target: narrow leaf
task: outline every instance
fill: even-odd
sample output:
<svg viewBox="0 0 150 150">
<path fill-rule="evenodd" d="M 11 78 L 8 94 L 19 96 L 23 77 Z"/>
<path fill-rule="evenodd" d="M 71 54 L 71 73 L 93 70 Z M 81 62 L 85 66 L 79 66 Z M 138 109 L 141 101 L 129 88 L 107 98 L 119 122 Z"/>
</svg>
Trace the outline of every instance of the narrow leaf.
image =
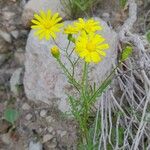
<svg viewBox="0 0 150 150">
<path fill-rule="evenodd" d="M 150 44 L 150 30 L 149 30 L 146 35 L 148 41 Z"/>
<path fill-rule="evenodd" d="M 124 61 L 131 56 L 133 50 L 132 46 L 126 46 L 121 55 L 121 61 Z"/>
</svg>

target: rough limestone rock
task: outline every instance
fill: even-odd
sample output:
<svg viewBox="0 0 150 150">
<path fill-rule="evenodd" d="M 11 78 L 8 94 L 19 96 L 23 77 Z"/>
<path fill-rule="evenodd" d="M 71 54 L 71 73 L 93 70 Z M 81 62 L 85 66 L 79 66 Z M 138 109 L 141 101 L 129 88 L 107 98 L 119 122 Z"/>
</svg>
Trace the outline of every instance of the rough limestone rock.
<svg viewBox="0 0 150 150">
<path fill-rule="evenodd" d="M 65 18 L 65 14 L 64 14 L 62 6 L 60 0 L 30 0 L 25 6 L 23 11 L 22 18 L 22 22 L 25 27 L 30 27 L 31 23 L 31 21 L 35 12 L 37 13 L 41 10 L 46 11 L 49 9 L 53 12 L 51 13 L 55 13 L 58 12 L 59 13 L 61 17 Z"/>
<path fill-rule="evenodd" d="M 71 87 L 67 82 L 67 80 L 55 59 L 51 56 L 50 52 L 50 48 L 54 45 L 55 45 L 52 40 L 48 41 L 43 40 L 39 41 L 37 37 L 34 36 L 34 31 L 31 31 L 28 38 L 26 48 L 26 57 L 25 68 L 24 85 L 26 96 L 31 100 L 33 100 L 37 102 L 40 101 L 44 102 L 50 105 L 54 103 L 56 104 L 61 111 L 65 111 L 69 110 L 69 107 L 67 101 L 67 97 L 65 93 L 68 93 L 75 94 Z M 108 26 L 103 20 L 96 18 L 97 21 L 98 19 L 103 27 L 103 30 L 99 32 L 100 34 L 106 38 L 106 43 L 107 41 L 110 45 L 110 49 L 106 50 L 107 54 L 107 58 L 106 56 L 103 61 L 96 65 L 92 64 L 90 66 L 89 77 L 90 77 L 89 81 L 92 83 L 96 82 L 97 84 L 102 82 L 112 70 L 112 64 L 116 61 L 117 53 L 116 48 L 118 40 L 115 32 L 111 30 Z M 65 48 L 68 42 L 65 34 L 59 33 L 56 40 L 59 45 L 63 48 Z M 83 64 L 79 63 L 75 71 L 75 76 L 79 79 L 81 79 L 82 73 Z M 61 51 L 61 56 L 62 60 L 65 64 L 65 66 L 69 68 L 70 67 L 69 63 L 65 57 L 63 51 Z M 72 23 L 68 21 L 68 22 L 64 23 L 67 24 Z M 76 58 L 76 54 L 74 54 L 73 57 Z"/>
</svg>

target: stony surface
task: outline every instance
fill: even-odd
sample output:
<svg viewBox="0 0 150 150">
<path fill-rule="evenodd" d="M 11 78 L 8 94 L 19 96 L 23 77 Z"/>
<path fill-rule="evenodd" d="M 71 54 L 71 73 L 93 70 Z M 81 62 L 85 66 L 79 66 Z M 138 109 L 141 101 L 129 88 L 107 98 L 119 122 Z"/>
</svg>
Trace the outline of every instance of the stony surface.
<svg viewBox="0 0 150 150">
<path fill-rule="evenodd" d="M 31 141 L 29 145 L 29 150 L 42 150 L 43 148 L 42 149 L 42 144 L 39 142 L 36 143 L 36 142 Z"/>
<path fill-rule="evenodd" d="M 0 66 L 5 62 L 7 58 L 7 54 L 0 54 Z"/>
<path fill-rule="evenodd" d="M 25 119 L 29 121 L 30 119 L 31 121 L 32 115 L 33 114 L 27 114 L 25 118 Z"/>
<path fill-rule="evenodd" d="M 41 110 L 40 115 L 41 117 L 45 117 L 47 113 L 47 111 L 45 110 Z"/>
<path fill-rule="evenodd" d="M 43 143 L 45 143 L 52 139 L 53 137 L 53 135 L 49 134 L 45 134 L 47 135 L 44 135 L 43 139 Z"/>
<path fill-rule="evenodd" d="M 23 66 L 25 61 L 25 56 L 24 51 L 16 51 L 14 54 L 14 59 L 16 60 L 16 64 L 19 66 Z"/>
<path fill-rule="evenodd" d="M 33 15 L 35 12 L 39 12 L 41 10 L 45 11 L 49 9 L 54 13 L 58 12 L 64 19 L 65 15 L 62 10 L 62 6 L 61 5 L 60 0 L 54 0 L 56 1 L 52 0 L 31 0 L 25 5 L 24 10 L 22 16 L 22 22 L 25 27 L 30 27 L 30 23 L 33 17 Z"/>
<path fill-rule="evenodd" d="M 2 37 L 6 42 L 11 43 L 12 41 L 11 35 L 8 33 L 1 30 L 0 31 L 0 37 Z"/>
<path fill-rule="evenodd" d="M 19 94 L 19 86 L 22 85 L 21 77 L 22 75 L 23 69 L 22 68 L 18 68 L 13 74 L 10 80 L 10 85 L 11 91 L 15 94 L 13 95 L 18 96 Z"/>
<path fill-rule="evenodd" d="M 69 110 L 69 107 L 66 101 L 67 97 L 64 92 L 73 92 L 69 84 L 68 86 L 67 80 L 60 69 L 55 59 L 50 55 L 49 50 L 49 49 L 55 44 L 51 41 L 46 42 L 45 40 L 41 41 L 38 40 L 34 35 L 34 31 L 31 31 L 29 35 L 29 36 L 26 47 L 26 56 L 25 69 L 24 84 L 26 96 L 31 100 L 37 101 L 41 101 L 51 105 L 57 102 L 57 104 L 60 110 L 64 112 L 65 111 Z M 91 83 L 95 83 L 93 82 L 99 83 L 103 81 L 111 70 L 112 70 L 112 65 L 115 60 L 116 60 L 117 54 L 116 49 L 117 41 L 117 37 L 115 32 L 111 30 L 105 22 L 100 19 L 97 18 L 100 22 L 103 27 L 103 31 L 99 32 L 107 39 L 106 41 L 110 44 L 110 48 L 107 52 L 107 56 L 102 62 L 97 65 L 92 65 L 91 68 L 89 76 L 91 77 L 90 79 Z M 57 42 L 60 46 L 64 48 L 67 44 L 67 40 L 66 36 L 61 33 L 58 35 Z M 76 71 L 76 76 L 81 79 L 82 66 L 78 64 Z M 62 60 L 68 68 L 69 66 L 69 62 L 68 62 L 64 56 L 63 52 L 62 54 Z M 65 24 L 69 23 L 71 22 L 65 22 L 67 23 Z M 76 57 L 76 54 L 75 56 L 72 57 Z"/>
<path fill-rule="evenodd" d="M 25 110 L 29 110 L 31 108 L 29 104 L 28 103 L 24 103 L 22 106 L 22 109 Z"/>
<path fill-rule="evenodd" d="M 8 52 L 8 44 L 1 36 L 0 38 L 0 53 L 4 53 Z"/>
</svg>

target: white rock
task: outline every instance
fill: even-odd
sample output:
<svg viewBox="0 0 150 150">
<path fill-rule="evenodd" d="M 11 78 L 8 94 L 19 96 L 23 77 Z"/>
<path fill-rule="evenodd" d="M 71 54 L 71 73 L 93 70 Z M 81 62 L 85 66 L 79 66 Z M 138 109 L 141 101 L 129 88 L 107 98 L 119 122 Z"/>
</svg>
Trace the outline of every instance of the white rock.
<svg viewBox="0 0 150 150">
<path fill-rule="evenodd" d="M 31 141 L 29 145 L 29 150 L 42 150 L 43 148 L 42 149 L 42 144 L 40 142 L 34 143 L 36 142 Z"/>
<path fill-rule="evenodd" d="M 30 25 L 30 23 L 33 17 L 33 15 L 36 11 L 36 13 L 40 11 L 40 10 L 47 11 L 49 9 L 54 13 L 58 12 L 64 19 L 65 15 L 63 11 L 61 10 L 63 9 L 61 4 L 60 0 L 31 0 L 25 5 L 24 10 L 22 16 L 22 22 L 25 27 L 29 27 Z"/>
<path fill-rule="evenodd" d="M 22 109 L 25 110 L 29 110 L 31 107 L 30 108 L 29 104 L 25 103 L 22 105 Z"/>
<path fill-rule="evenodd" d="M 1 30 L 0 31 L 0 35 L 3 39 L 9 43 L 13 42 L 12 41 L 10 34 Z"/>
<path fill-rule="evenodd" d="M 41 110 L 40 112 L 40 116 L 43 117 L 45 117 L 47 113 L 47 111 L 45 110 Z"/>
<path fill-rule="evenodd" d="M 52 139 L 53 137 L 53 135 L 49 134 L 47 134 L 43 136 L 43 143 L 45 143 Z"/>
<path fill-rule="evenodd" d="M 38 38 L 34 36 L 34 31 L 31 31 L 28 38 L 26 48 L 26 58 L 25 67 L 24 86 L 26 95 L 28 99 L 36 101 L 36 102 L 40 101 L 44 102 L 48 104 L 54 103 L 54 102 L 57 104 L 59 109 L 63 112 L 65 112 L 69 110 L 69 106 L 67 100 L 67 96 L 65 93 L 75 93 L 72 89 L 68 83 L 66 78 L 63 73 L 55 59 L 50 55 L 49 51 L 52 46 L 55 45 L 52 40 L 50 41 L 44 41 L 46 40 L 39 41 Z M 95 19 L 99 20 L 102 26 L 103 26 L 103 30 L 99 32 L 101 35 L 106 38 L 106 42 L 108 42 L 110 46 L 110 50 L 106 50 L 107 54 L 103 61 L 96 65 L 90 65 L 92 66 L 89 74 L 90 80 L 91 84 L 92 83 L 96 82 L 97 84 L 102 82 L 112 70 L 112 64 L 116 61 L 117 53 L 117 42 L 118 44 L 117 34 L 109 28 L 107 24 L 102 20 L 101 19 L 95 18 Z M 59 33 L 57 37 L 57 43 L 62 46 L 61 47 L 65 48 L 68 42 L 67 39 L 66 35 Z M 76 75 L 74 75 L 80 79 L 81 79 L 82 70 L 82 66 L 78 64 L 76 71 L 75 70 Z M 65 64 L 66 67 L 70 67 L 69 64 L 64 55 L 62 51 L 61 56 L 62 60 Z M 68 24 L 72 22 L 67 22 L 64 24 Z M 75 53 L 73 57 L 77 57 Z M 57 99 L 57 103 L 55 102 L 56 100 Z"/>
<path fill-rule="evenodd" d="M 25 118 L 25 119 L 29 121 L 30 119 L 31 121 L 32 115 L 33 114 L 27 114 Z"/>
<path fill-rule="evenodd" d="M 23 68 L 18 68 L 13 74 L 10 80 L 10 88 L 14 95 L 17 96 L 19 95 L 19 91 L 18 86 L 22 84 L 21 77 L 23 70 Z"/>
</svg>

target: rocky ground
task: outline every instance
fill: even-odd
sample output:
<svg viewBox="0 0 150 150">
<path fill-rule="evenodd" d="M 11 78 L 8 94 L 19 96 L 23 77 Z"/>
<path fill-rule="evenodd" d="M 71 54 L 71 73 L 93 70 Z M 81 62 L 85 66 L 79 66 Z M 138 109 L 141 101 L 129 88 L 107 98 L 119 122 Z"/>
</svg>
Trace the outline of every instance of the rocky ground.
<svg viewBox="0 0 150 150">
<path fill-rule="evenodd" d="M 23 86 L 23 78 L 25 55 L 25 50 L 26 40 L 29 32 L 29 28 L 24 27 L 21 20 L 22 12 L 23 8 L 27 1 L 23 0 L 22 1 L 14 0 L 0 0 L 0 119 L 0 127 L 1 125 L 0 134 L 0 150 L 22 150 L 26 149 L 33 150 L 37 150 L 46 149 L 44 150 L 53 149 L 73 149 L 76 138 L 76 124 L 70 120 L 66 120 L 65 116 L 53 108 L 48 107 L 45 103 L 41 103 L 36 104 L 30 101 L 28 101 L 24 93 Z M 13 131 L 10 131 L 11 127 L 11 124 L 4 120 L 3 117 L 4 110 L 9 107 L 15 108 L 19 112 L 20 116 L 15 125 Z M 22 74 L 22 76 L 19 75 Z"/>
<path fill-rule="evenodd" d="M 75 122 L 70 119 L 66 119 L 65 115 L 53 107 L 50 107 L 46 104 L 41 102 L 35 103 L 27 99 L 24 92 L 23 81 L 24 72 L 25 52 L 26 41 L 29 33 L 30 29 L 26 16 L 22 17 L 23 10 L 28 0 L 0 0 L 0 119 L 0 150 L 43 150 L 41 149 L 50 150 L 69 150 L 76 149 L 77 133 L 77 126 Z M 106 9 L 102 13 L 101 9 L 96 12 L 99 17 L 103 18 L 106 22 L 117 30 L 118 30 L 119 25 L 123 24 L 128 15 L 127 16 L 126 10 L 124 11 L 119 10 L 118 7 L 112 11 L 107 11 L 111 9 L 108 5 L 104 5 Z M 148 20 L 144 20 L 145 15 L 148 10 L 147 6 L 144 5 L 143 1 L 138 1 L 139 9 L 138 8 L 139 14 L 138 22 L 135 26 L 135 31 L 141 34 L 145 34 L 146 31 L 149 26 Z M 12 131 L 12 125 L 3 119 L 4 110 L 9 107 L 15 108 L 19 113 L 19 118 L 15 124 Z"/>
</svg>

